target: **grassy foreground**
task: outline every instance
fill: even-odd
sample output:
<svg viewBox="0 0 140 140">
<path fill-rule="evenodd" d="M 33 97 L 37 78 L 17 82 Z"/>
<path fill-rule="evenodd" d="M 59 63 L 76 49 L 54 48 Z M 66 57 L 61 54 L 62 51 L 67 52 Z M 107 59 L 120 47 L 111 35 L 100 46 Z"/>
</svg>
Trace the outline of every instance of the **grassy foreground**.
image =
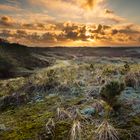
<svg viewBox="0 0 140 140">
<path fill-rule="evenodd" d="M 49 67 L 40 69 L 28 77 L 20 77 L 12 79 L 2 80 L 0 82 L 0 140 L 74 140 L 139 140 L 140 138 L 139 134 L 140 130 L 140 63 L 139 59 L 125 58 L 121 58 L 91 57 L 87 58 L 76 58 L 72 60 L 66 59 L 55 60 L 55 62 Z"/>
</svg>

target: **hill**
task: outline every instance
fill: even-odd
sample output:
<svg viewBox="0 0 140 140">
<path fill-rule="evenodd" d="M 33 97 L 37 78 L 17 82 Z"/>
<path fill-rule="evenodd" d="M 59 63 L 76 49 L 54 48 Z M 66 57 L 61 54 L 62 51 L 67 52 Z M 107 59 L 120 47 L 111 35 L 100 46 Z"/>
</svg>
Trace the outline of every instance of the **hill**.
<svg viewBox="0 0 140 140">
<path fill-rule="evenodd" d="M 0 78 L 4 78 L 2 79 L 13 77 L 23 76 L 27 76 L 31 74 L 37 69 L 49 66 L 52 64 L 55 59 L 74 59 L 78 57 L 80 58 L 85 57 L 125 57 L 140 58 L 140 48 L 132 47 L 120 47 L 110 48 L 112 47 L 99 48 L 79 47 L 75 47 L 71 48 L 63 47 L 43 48 L 35 47 L 33 48 L 18 44 L 14 43 L 10 43 L 6 41 L 1 39 L 0 42 Z"/>
<path fill-rule="evenodd" d="M 37 52 L 36 49 L 31 49 L 21 45 L 17 44 L 11 44 L 7 42 L 0 42 L 0 78 L 6 78 L 22 76 L 28 76 L 28 75 L 33 73 L 37 68 L 41 68 L 46 67 L 50 65 L 50 63 L 47 59 L 42 59 L 38 56 L 36 55 L 40 54 L 35 52 Z"/>
</svg>

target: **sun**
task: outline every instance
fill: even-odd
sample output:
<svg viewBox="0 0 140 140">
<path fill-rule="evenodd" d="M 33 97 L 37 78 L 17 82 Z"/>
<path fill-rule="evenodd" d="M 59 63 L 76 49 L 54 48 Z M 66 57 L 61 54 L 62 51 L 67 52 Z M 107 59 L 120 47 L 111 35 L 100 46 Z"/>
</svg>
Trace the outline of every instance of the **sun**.
<svg viewBox="0 0 140 140">
<path fill-rule="evenodd" d="M 91 42 L 95 42 L 95 39 L 90 38 L 86 39 Z"/>
<path fill-rule="evenodd" d="M 86 31 L 85 35 L 88 37 L 90 37 L 92 34 L 88 31 Z"/>
</svg>

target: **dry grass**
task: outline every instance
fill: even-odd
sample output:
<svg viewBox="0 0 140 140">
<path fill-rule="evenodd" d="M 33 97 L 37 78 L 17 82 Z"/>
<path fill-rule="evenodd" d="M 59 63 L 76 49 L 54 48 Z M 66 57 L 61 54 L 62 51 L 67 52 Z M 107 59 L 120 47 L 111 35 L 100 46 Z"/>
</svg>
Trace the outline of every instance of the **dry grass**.
<svg viewBox="0 0 140 140">
<path fill-rule="evenodd" d="M 55 134 L 54 131 L 55 127 L 55 123 L 53 119 L 51 117 L 46 124 L 46 130 L 49 135 L 50 133 L 53 138 Z"/>
<path fill-rule="evenodd" d="M 57 108 L 57 118 L 60 120 L 62 120 L 67 118 L 72 119 L 72 117 L 70 113 L 71 112 L 69 112 L 62 108 Z"/>
<path fill-rule="evenodd" d="M 70 140 L 81 140 L 82 131 L 81 122 L 77 120 L 74 120 L 70 131 Z"/>
<path fill-rule="evenodd" d="M 96 137 L 93 138 L 93 140 L 119 140 L 118 133 L 116 129 L 106 120 L 104 121 L 100 124 L 95 132 Z"/>
</svg>

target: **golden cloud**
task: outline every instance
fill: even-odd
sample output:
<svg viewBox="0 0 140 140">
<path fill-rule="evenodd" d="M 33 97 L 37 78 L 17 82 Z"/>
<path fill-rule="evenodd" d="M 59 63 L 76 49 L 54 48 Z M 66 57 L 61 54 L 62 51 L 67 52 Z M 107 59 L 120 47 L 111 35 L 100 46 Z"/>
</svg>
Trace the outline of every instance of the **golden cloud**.
<svg viewBox="0 0 140 140">
<path fill-rule="evenodd" d="M 2 16 L 0 19 L 0 25 L 7 26 L 13 26 L 15 24 L 15 20 L 11 17 L 7 16 Z"/>
<path fill-rule="evenodd" d="M 79 1 L 81 4 L 82 8 L 90 10 L 93 9 L 99 4 L 105 0 L 79 0 Z"/>
<path fill-rule="evenodd" d="M 9 12 L 13 11 L 11 12 L 15 11 L 18 12 L 24 10 L 16 6 L 8 5 L 4 4 L 0 4 L 0 10 L 3 11 L 11 11 Z"/>
<path fill-rule="evenodd" d="M 85 24 L 70 22 L 66 22 L 62 23 L 57 23 L 52 26 L 56 27 L 49 30 L 50 31 L 44 30 L 46 31 L 34 30 L 29 30 L 29 28 L 27 25 L 27 29 L 10 29 L 0 30 L 0 36 L 1 38 L 5 38 L 16 42 L 17 40 L 19 43 L 23 43 L 29 46 L 28 42 L 29 43 L 33 46 L 37 44 L 40 46 L 50 45 L 53 46 L 60 45 L 64 45 L 68 44 L 68 42 L 72 45 L 81 45 L 86 45 L 90 46 L 99 45 L 111 45 L 116 44 L 127 45 L 134 44 L 139 45 L 140 43 L 140 27 L 133 24 L 121 25 L 109 25 L 111 26 L 100 24 Z M 46 26 L 48 25 L 40 24 L 41 28 Z M 30 26 L 33 28 L 32 24 Z M 58 31 L 59 28 L 59 33 Z"/>
<path fill-rule="evenodd" d="M 0 37 L 8 39 L 10 41 L 22 43 L 28 45 L 29 41 L 32 46 L 38 44 L 39 46 L 43 44 L 46 45 L 57 45 L 61 44 L 65 45 L 69 42 L 74 45 L 77 43 L 77 45 L 80 45 L 80 43 L 86 45 L 86 44 L 91 46 L 98 45 L 107 45 L 116 43 L 117 44 L 135 44 L 139 45 L 140 43 L 140 26 L 136 26 L 135 24 L 121 24 L 121 23 L 124 19 L 120 17 L 115 15 L 115 13 L 107 9 L 105 13 L 104 9 L 100 14 L 100 18 L 104 19 L 104 21 L 110 21 L 114 23 L 120 23 L 118 24 L 109 24 L 109 25 L 105 23 L 103 24 L 91 23 L 90 24 L 70 21 L 68 22 L 64 21 L 58 22 L 56 20 L 52 20 L 48 21 L 43 18 L 45 16 L 44 14 L 42 18 L 40 13 L 35 16 L 39 19 L 37 20 L 33 20 L 34 16 L 35 17 L 33 13 L 29 15 L 29 21 L 25 20 L 21 20 L 15 16 L 15 18 L 14 18 L 10 16 L 1 16 L 0 19 Z M 92 10 L 91 13 L 95 13 Z M 91 20 L 92 18 L 92 14 L 90 18 Z M 30 18 L 31 15 L 32 18 Z M 93 3 L 88 3 L 91 4 Z M 25 19 L 28 17 L 24 18 Z"/>
</svg>

